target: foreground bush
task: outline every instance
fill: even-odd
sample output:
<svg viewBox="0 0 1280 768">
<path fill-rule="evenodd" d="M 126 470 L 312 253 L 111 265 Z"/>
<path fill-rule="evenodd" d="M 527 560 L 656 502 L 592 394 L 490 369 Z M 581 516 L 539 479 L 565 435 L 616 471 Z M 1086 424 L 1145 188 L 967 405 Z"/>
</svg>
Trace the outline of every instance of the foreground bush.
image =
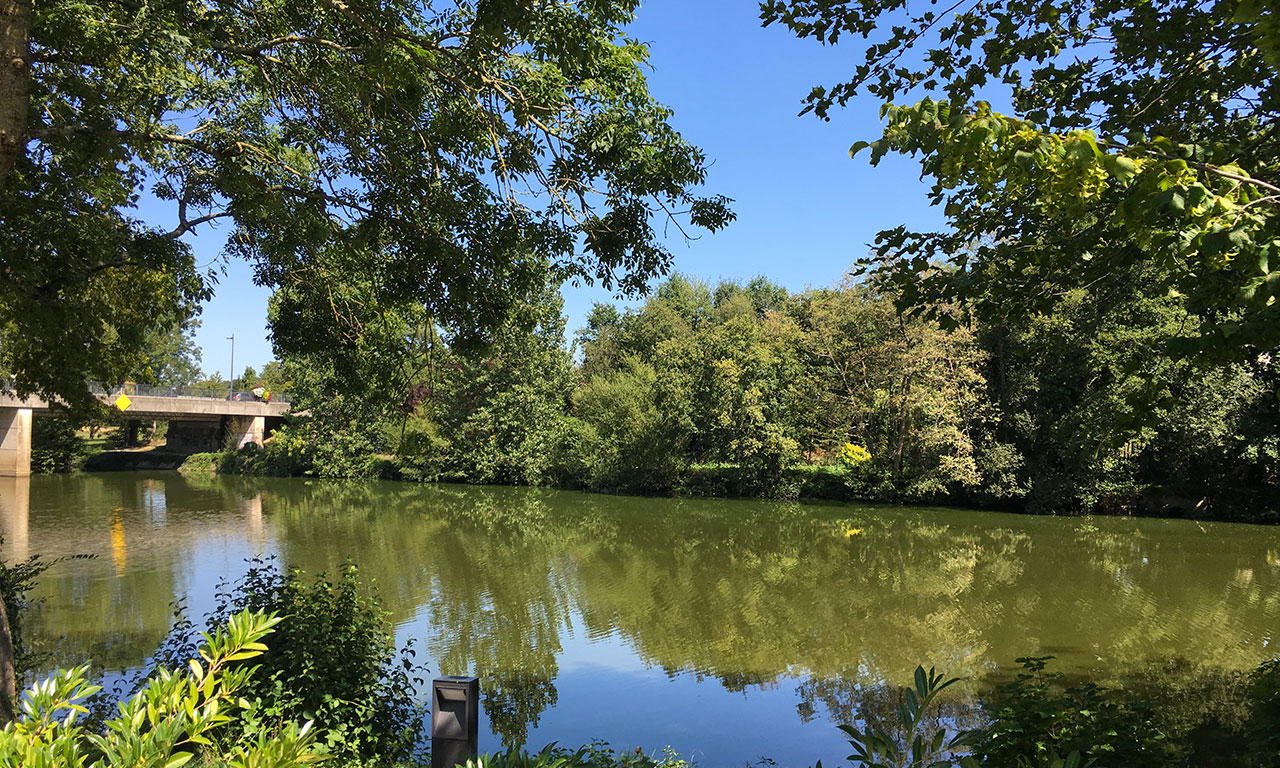
<svg viewBox="0 0 1280 768">
<path fill-rule="evenodd" d="M 464 768 L 690 768 L 690 764 L 669 749 L 658 756 L 643 755 L 642 751 L 615 753 L 606 742 L 595 742 L 572 751 L 554 744 L 549 745 L 536 754 L 517 749 L 482 755 L 467 762 Z"/>
<path fill-rule="evenodd" d="M 84 702 L 101 689 L 87 683 L 88 666 L 60 672 L 26 690 L 19 719 L 0 730 L 0 766 L 7 768 L 117 768 L 178 768 L 198 756 L 205 764 L 241 768 L 295 768 L 321 759 L 309 724 L 283 723 L 271 728 L 243 728 L 245 723 L 263 723 L 256 704 L 242 697 L 257 669 L 242 662 L 260 656 L 267 648 L 259 641 L 281 622 L 278 617 L 242 612 L 229 618 L 225 627 L 203 636 L 204 641 L 185 669 L 159 671 L 131 698 L 118 704 L 119 715 L 108 720 L 100 733 L 87 729 L 82 716 L 88 712 Z M 225 747 L 218 735 L 242 727 L 241 737 Z"/>
<path fill-rule="evenodd" d="M 895 717 L 878 723 L 871 712 L 860 712 L 854 723 L 841 726 L 854 752 L 846 758 L 858 768 L 1158 768 L 1183 765 L 1222 765 L 1270 768 L 1280 764 L 1280 738 L 1276 729 L 1280 714 L 1276 692 L 1280 662 L 1265 662 L 1252 676 L 1252 711 L 1249 721 L 1234 728 L 1230 743 L 1203 755 L 1164 730 L 1156 707 L 1125 692 L 1090 683 L 1077 687 L 1062 687 L 1059 674 L 1044 671 L 1050 656 L 1019 659 L 1024 671 L 983 700 L 983 726 L 970 730 L 958 730 L 956 713 L 943 714 L 938 706 L 940 693 L 958 681 L 918 667 L 912 685 L 900 691 Z"/>
<path fill-rule="evenodd" d="M 317 741 L 325 745 L 333 762 L 352 764 L 370 762 L 380 765 L 412 761 L 422 735 L 424 707 L 417 694 L 424 684 L 419 668 L 410 661 L 411 649 L 397 655 L 390 624 L 375 598 L 361 587 L 356 567 L 349 565 L 332 582 L 322 576 L 307 584 L 296 571 L 283 572 L 270 561 L 256 561 L 240 582 L 218 594 L 218 603 L 205 622 L 213 626 L 242 611 L 269 612 L 284 618 L 269 649 L 258 658 L 259 673 L 245 683 L 241 696 L 256 703 L 253 714 L 240 722 L 243 734 L 228 730 L 228 737 L 238 739 L 296 720 L 313 720 Z M 189 655 L 195 634 L 190 621 L 180 620 L 155 658 L 166 667 Z"/>
</svg>

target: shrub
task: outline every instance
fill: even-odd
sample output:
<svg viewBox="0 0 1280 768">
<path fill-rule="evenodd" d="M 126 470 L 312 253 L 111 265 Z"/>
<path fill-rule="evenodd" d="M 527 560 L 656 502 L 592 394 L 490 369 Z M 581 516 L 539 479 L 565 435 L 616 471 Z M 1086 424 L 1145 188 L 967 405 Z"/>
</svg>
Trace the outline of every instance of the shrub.
<svg viewBox="0 0 1280 768">
<path fill-rule="evenodd" d="M 38 474 L 67 473 L 79 468 L 85 456 L 85 447 L 70 421 L 57 417 L 42 417 L 34 420 L 32 432 L 31 471 Z"/>
<path fill-rule="evenodd" d="M 361 589 L 356 567 L 347 565 L 337 580 L 330 581 L 321 576 L 308 585 L 295 570 L 283 573 L 270 561 L 254 561 L 250 570 L 234 587 L 221 589 L 210 623 L 241 610 L 270 611 L 285 618 L 272 645 L 259 659 L 261 670 L 240 695 L 255 703 L 254 716 L 243 720 L 244 736 L 302 718 L 314 721 L 318 740 L 327 745 L 332 757 L 355 764 L 363 760 L 389 762 L 413 759 L 423 706 L 414 692 L 422 685 L 421 670 L 411 662 L 412 648 L 397 654 L 387 619 L 376 600 Z M 193 632 L 189 621 L 180 620 L 156 656 L 166 666 L 187 652 Z"/>
<path fill-rule="evenodd" d="M 964 732 L 950 734 L 944 726 L 931 726 L 932 706 L 944 690 L 958 682 L 958 678 L 946 679 L 932 668 L 926 672 L 920 665 L 914 673 L 913 686 L 902 690 L 898 708 L 898 722 L 892 730 L 868 727 L 861 731 L 852 724 L 841 725 L 840 729 L 847 734 L 853 753 L 846 758 L 864 768 L 947 768 L 956 764 L 950 760 L 972 740 L 972 734 Z M 970 757 L 959 762 L 966 768 L 977 766 Z"/>
<path fill-rule="evenodd" d="M 26 594 L 34 585 L 35 578 L 58 560 L 44 560 L 37 556 L 33 556 L 26 560 L 10 566 L 0 559 L 0 597 L 4 602 L 14 656 L 15 683 L 18 689 L 24 685 L 25 671 L 34 667 L 38 659 L 27 643 L 24 628 L 24 621 L 28 604 Z"/>
<path fill-rule="evenodd" d="M 1257 766 L 1272 766 L 1280 764 L 1280 659 L 1265 662 L 1253 673 L 1251 696 L 1251 715 L 1247 732 L 1250 763 Z"/>
<path fill-rule="evenodd" d="M 177 470 L 188 478 L 194 477 L 201 478 L 209 476 L 214 473 L 219 454 L 211 453 L 197 453 L 188 455 Z"/>
<path fill-rule="evenodd" d="M 554 744 L 548 745 L 539 753 L 533 754 L 514 748 L 503 752 L 482 755 L 467 762 L 464 768 L 690 768 L 690 764 L 668 748 L 658 756 L 649 756 L 640 751 L 615 753 L 606 742 L 594 742 L 571 752 Z"/>
<path fill-rule="evenodd" d="M 595 427 L 573 416 L 562 416 L 552 434 L 552 445 L 546 473 L 549 481 L 558 487 L 571 488 L 593 488 L 601 471 L 601 440 Z"/>
<path fill-rule="evenodd" d="M 260 641 L 281 621 L 275 617 L 243 612 L 230 617 L 225 627 L 205 636 L 197 657 L 175 671 L 161 670 L 132 697 L 118 706 L 118 715 L 107 721 L 101 734 L 89 731 L 81 719 L 88 709 L 82 703 L 101 689 L 87 683 L 88 666 L 60 672 L 26 690 L 21 716 L 0 733 L 0 765 L 45 768 L 86 765 L 92 768 L 151 766 L 178 768 L 199 755 L 207 765 L 296 767 L 320 760 L 309 726 L 288 722 L 271 729 L 243 729 L 242 737 L 224 748 L 217 733 L 260 720 L 255 705 L 239 696 L 251 685 L 256 668 L 243 663 L 260 655 L 266 647 Z"/>
<path fill-rule="evenodd" d="M 1174 764 L 1173 748 L 1156 722 L 1152 706 L 1147 702 L 1126 700 L 1116 692 L 1091 683 L 1059 690 L 1056 682 L 1061 673 L 1045 673 L 1046 664 L 1053 657 L 1025 657 L 1015 660 L 1024 667 L 1014 681 L 1000 687 L 986 704 L 991 721 L 975 745 L 974 754 L 990 765 L 1016 765 L 1019 760 L 1029 759 L 1043 761 L 1055 754 L 1079 753 L 1100 768 L 1112 766 L 1128 768 L 1156 767 Z"/>
<path fill-rule="evenodd" d="M 427 408 L 419 408 L 404 419 L 398 431 L 393 430 L 391 435 L 395 454 L 399 462 L 399 473 L 403 479 L 428 482 L 436 480 L 443 470 L 451 446 Z"/>
</svg>

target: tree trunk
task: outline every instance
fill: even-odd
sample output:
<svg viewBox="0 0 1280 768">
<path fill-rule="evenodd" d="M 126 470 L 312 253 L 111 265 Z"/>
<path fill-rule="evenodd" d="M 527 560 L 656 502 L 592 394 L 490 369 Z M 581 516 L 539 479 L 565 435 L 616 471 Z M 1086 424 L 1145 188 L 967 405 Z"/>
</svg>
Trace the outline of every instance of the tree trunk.
<svg viewBox="0 0 1280 768">
<path fill-rule="evenodd" d="M 16 161 L 25 152 L 30 104 L 31 70 L 30 26 L 33 6 L 31 0 L 0 0 L 0 192 L 4 189 L 8 174 Z"/>
<path fill-rule="evenodd" d="M 15 719 L 16 681 L 14 651 L 11 633 L 4 601 L 0 598 L 0 728 Z"/>
</svg>

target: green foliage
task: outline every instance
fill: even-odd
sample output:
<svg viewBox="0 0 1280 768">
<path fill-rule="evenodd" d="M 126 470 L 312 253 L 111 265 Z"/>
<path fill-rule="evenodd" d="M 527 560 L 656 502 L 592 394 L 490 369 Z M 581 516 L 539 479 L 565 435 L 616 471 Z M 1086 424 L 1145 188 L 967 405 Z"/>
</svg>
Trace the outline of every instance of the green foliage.
<svg viewBox="0 0 1280 768">
<path fill-rule="evenodd" d="M 873 165 L 888 151 L 913 155 L 934 183 L 929 200 L 943 207 L 949 225 L 943 232 L 912 232 L 902 226 L 879 233 L 871 267 L 894 286 L 900 307 L 954 324 L 946 308 L 960 304 L 980 320 L 991 323 L 1049 312 L 1058 295 L 1119 285 L 1141 267 L 1157 273 L 1158 295 L 1176 294 L 1194 317 L 1168 351 L 1175 356 L 1244 362 L 1280 344 L 1276 210 L 1280 189 L 1271 181 L 1280 165 L 1280 145 L 1268 127 L 1276 119 L 1275 18 L 1259 4 L 1113 1 L 1076 3 L 994 0 L 922 11 L 901 0 L 867 4 L 821 0 L 766 0 L 759 5 L 765 24 L 781 23 L 798 35 L 829 43 L 856 35 L 868 42 L 849 82 L 812 90 L 805 110 L 825 118 L 829 109 L 865 92 L 882 102 L 886 123 L 880 139 L 854 143 L 851 155 L 869 146 Z M 1013 116 L 1000 114 L 978 98 L 995 85 L 1010 97 Z M 894 102 L 922 90 L 928 96 L 909 107 Z"/>
<path fill-rule="evenodd" d="M 958 678 L 945 679 L 932 668 L 926 672 L 922 666 L 915 669 L 914 686 L 903 690 L 898 709 L 898 731 L 888 732 L 868 728 L 865 732 L 851 725 L 841 725 L 840 729 L 847 734 L 854 751 L 847 759 L 864 768 L 943 768 L 951 764 L 945 758 L 961 749 L 969 742 L 972 735 L 962 732 L 948 738 L 947 730 L 940 728 L 930 731 L 926 727 L 926 717 L 931 714 L 931 707 L 943 690 L 958 682 Z"/>
<path fill-rule="evenodd" d="M 427 408 L 420 408 L 407 416 L 400 425 L 400 431 L 394 442 L 394 451 L 400 462 L 399 473 L 404 479 L 411 480 L 433 481 L 439 478 L 446 464 L 450 445 L 448 438 L 443 435 L 441 427 Z"/>
<path fill-rule="evenodd" d="M 984 441 L 991 405 L 984 374 L 988 356 L 972 334 L 962 329 L 948 335 L 932 323 L 900 320 L 889 296 L 882 295 L 872 285 L 812 291 L 800 297 L 796 321 L 804 331 L 798 342 L 812 388 L 796 401 L 808 431 L 808 448 L 837 461 L 847 442 L 863 445 L 871 457 L 850 480 L 857 495 L 874 498 L 928 500 L 965 495 L 977 491 L 986 479 L 976 460 Z"/>
<path fill-rule="evenodd" d="M 16 564 L 8 564 L 0 558 L 0 596 L 3 600 L 13 647 L 13 660 L 16 688 L 21 689 L 25 683 L 25 676 L 38 659 L 30 646 L 24 630 L 26 614 L 29 604 L 26 594 L 34 587 L 36 578 L 57 561 L 44 559 L 36 555 Z"/>
<path fill-rule="evenodd" d="M 847 759 L 862 768 L 978 768 L 982 766 L 1032 768 L 1091 768 L 1097 762 L 1073 750 L 1065 758 L 1059 757 L 1052 745 L 1036 741 L 1029 734 L 1027 743 L 1010 744 L 1002 755 L 983 754 L 983 745 L 994 739 L 1006 738 L 1005 725 L 997 714 L 986 727 L 968 731 L 956 730 L 954 722 L 938 713 L 939 696 L 943 690 L 961 681 L 957 678 L 947 679 L 931 668 L 928 672 L 920 665 L 914 673 L 913 685 L 900 690 L 896 710 L 884 726 L 871 725 L 870 718 L 863 730 L 849 724 L 839 726 L 845 732 L 854 751 Z"/>
<path fill-rule="evenodd" d="M 657 373 L 652 366 L 634 359 L 627 360 L 622 369 L 586 382 L 574 395 L 574 411 L 584 426 L 578 431 L 584 441 L 594 441 L 576 446 L 579 452 L 591 452 L 595 456 L 579 461 L 593 471 L 585 479 L 587 486 L 599 489 L 641 491 L 669 490 L 682 471 L 688 431 L 678 416 L 660 405 L 661 392 Z"/>
<path fill-rule="evenodd" d="M 552 743 L 536 754 L 514 749 L 492 754 L 484 754 L 466 762 L 465 768 L 690 768 L 690 764 L 668 748 L 659 756 L 644 755 L 641 751 L 616 753 L 605 742 L 595 742 L 572 751 Z"/>
<path fill-rule="evenodd" d="M 355 566 L 348 565 L 337 580 L 330 581 L 321 576 L 308 585 L 297 572 L 282 573 L 272 564 L 256 560 L 244 578 L 231 590 L 222 592 L 208 622 L 215 623 L 242 610 L 269 611 L 284 618 L 271 647 L 258 659 L 259 672 L 246 682 L 239 695 L 255 704 L 252 713 L 241 719 L 241 732 L 228 734 L 231 739 L 249 738 L 259 731 L 269 732 L 292 720 L 314 721 L 317 741 L 334 757 L 345 761 L 406 761 L 414 756 L 423 708 L 414 691 L 422 684 L 421 669 L 412 662 L 412 647 L 397 655 L 387 618 L 376 600 L 362 589 Z M 168 666 L 191 650 L 193 626 L 185 619 L 177 624 L 157 656 L 158 663 Z"/>
<path fill-rule="evenodd" d="M 186 478 L 196 480 L 210 476 L 215 472 L 219 455 L 212 453 L 193 453 L 186 458 L 178 469 Z"/>
<path fill-rule="evenodd" d="M 978 504 L 1047 513 L 1154 512 L 1263 519 L 1280 512 L 1273 499 L 1280 482 L 1280 371 L 1270 357 L 1200 368 L 1168 353 L 1188 319 L 1183 301 L 1157 292 L 1158 275 L 1140 268 L 1124 282 L 1056 296 L 1052 313 L 945 331 L 936 320 L 901 318 L 883 280 L 792 294 L 762 279 L 711 286 L 678 276 L 633 311 L 598 304 L 577 340 L 583 359 L 575 372 L 566 349 L 560 297 L 548 287 L 529 298 L 486 348 L 467 350 L 457 335 L 423 316 L 399 317 L 396 332 L 415 341 L 412 356 L 372 350 L 352 394 L 341 394 L 334 382 L 341 372 L 307 357 L 287 359 L 280 369 L 294 387 L 296 407 L 310 415 L 295 417 L 260 449 L 247 448 L 219 459 L 221 472 L 554 485 L 599 491 Z M 850 443 L 867 451 L 844 458 Z"/>
<path fill-rule="evenodd" d="M 207 296 L 215 275 L 196 265 L 183 236 L 224 218 L 233 228 L 226 255 L 250 260 L 259 283 L 277 290 L 271 332 L 278 349 L 317 357 L 338 367 L 357 365 L 366 343 L 398 350 L 385 318 L 422 308 L 473 342 L 509 318 L 512 306 L 550 277 L 579 279 L 634 294 L 672 258 L 655 226 L 681 210 L 680 222 L 715 231 L 732 220 L 725 197 L 698 195 L 709 162 L 670 126 L 670 110 L 651 97 L 645 80 L 648 49 L 625 32 L 639 4 L 632 0 L 579 3 L 300 3 L 202 6 L 163 1 L 144 12 L 109 2 L 62 0 L 12 8 L 13 56 L 28 62 L 23 84 L 0 93 L 6 140 L 0 151 L 0 258 L 3 367 L 18 374 L 17 389 L 85 398 L 85 381 L 117 381 L 143 362 L 143 336 L 182 317 Z M 169 205 L 174 221 L 168 231 L 133 220 L 135 202 L 145 193 Z M 517 190 L 533 190 L 532 206 Z"/>
<path fill-rule="evenodd" d="M 77 470 L 85 458 L 86 448 L 82 440 L 78 437 L 73 421 L 67 418 L 48 415 L 33 419 L 31 455 L 31 468 L 33 473 L 44 474 L 65 473 Z"/>
<path fill-rule="evenodd" d="M 224 473 L 272 476 L 314 476 L 328 478 L 374 478 L 386 476 L 388 472 L 381 456 L 385 449 L 379 421 L 363 415 L 363 409 L 351 406 L 349 399 L 337 397 L 330 401 L 316 406 L 308 416 L 293 417 L 273 434 L 263 447 L 252 444 L 218 454 L 216 461 L 217 471 Z"/>
<path fill-rule="evenodd" d="M 571 382 L 571 367 L 564 340 L 563 302 L 555 288 L 547 284 L 521 304 L 516 316 L 497 330 L 492 346 L 467 354 L 455 327 L 447 337 L 452 348 L 440 360 L 442 370 L 424 403 L 449 446 L 444 463 L 446 476 L 471 482 L 535 485 L 546 481 L 557 425 L 566 410 Z"/>
<path fill-rule="evenodd" d="M 193 316 L 188 316 L 166 327 L 150 328 L 143 337 L 144 364 L 128 378 L 143 383 L 178 388 L 190 387 L 202 377 L 200 368 L 201 352 L 195 341 L 195 333 L 201 323 Z"/>
<path fill-rule="evenodd" d="M 985 703 L 991 723 L 974 742 L 973 752 L 983 763 L 993 765 L 1015 765 L 1021 759 L 1039 765 L 1061 754 L 1077 753 L 1099 767 L 1108 766 L 1165 766 L 1173 763 L 1177 755 L 1159 726 L 1151 703 L 1131 700 L 1117 692 L 1090 683 L 1077 687 L 1062 688 L 1054 683 L 1060 675 L 1043 671 L 1050 657 L 1018 658 L 1023 668 L 1014 681 L 1004 685 Z"/>
<path fill-rule="evenodd" d="M 88 730 L 82 717 L 88 711 L 83 703 L 100 689 L 87 683 L 88 666 L 59 672 L 27 689 L 20 719 L 0 732 L 0 764 L 37 768 L 84 766 L 91 768 L 177 768 L 198 757 L 202 763 L 239 768 L 295 768 L 320 760 L 310 726 L 288 721 L 268 730 L 256 725 L 230 744 L 222 745 L 226 733 L 260 721 L 257 705 L 242 696 L 251 687 L 256 668 L 244 662 L 258 658 L 266 648 L 260 641 L 278 625 L 281 619 L 246 611 L 230 616 L 225 625 L 204 636 L 196 657 L 175 669 L 161 669 L 135 694 L 119 704 L 117 715 L 107 720 L 101 733 Z"/>
<path fill-rule="evenodd" d="M 1205 500 L 1200 514 L 1215 508 L 1215 494 L 1226 488 L 1263 483 L 1275 472 L 1271 451 L 1276 421 L 1275 372 L 1269 362 L 1224 365 L 1203 369 L 1170 358 L 1163 349 L 1186 322 L 1185 311 L 1176 299 L 1150 296 L 1151 275 L 1139 272 L 1125 285 L 1096 290 L 1094 297 L 1075 290 L 1057 300 L 1052 315 L 991 327 L 982 338 L 991 355 L 990 398 L 1000 404 L 992 426 L 993 438 L 981 456 L 987 465 L 1005 464 L 1004 478 L 982 493 L 1015 498 L 1024 493 L 1029 509 L 1049 512 L 1157 508 L 1170 504 L 1160 498 Z"/>
<path fill-rule="evenodd" d="M 1252 708 L 1246 734 L 1251 764 L 1260 767 L 1274 765 L 1280 758 L 1280 659 L 1264 662 L 1254 671 L 1250 696 Z"/>
<path fill-rule="evenodd" d="M 607 473 L 617 473 L 617 468 L 602 466 L 602 441 L 595 427 L 574 416 L 566 416 L 559 419 L 556 431 L 552 437 L 551 456 L 547 471 L 548 478 L 551 483 L 561 488 L 591 487 L 601 482 Z"/>
</svg>

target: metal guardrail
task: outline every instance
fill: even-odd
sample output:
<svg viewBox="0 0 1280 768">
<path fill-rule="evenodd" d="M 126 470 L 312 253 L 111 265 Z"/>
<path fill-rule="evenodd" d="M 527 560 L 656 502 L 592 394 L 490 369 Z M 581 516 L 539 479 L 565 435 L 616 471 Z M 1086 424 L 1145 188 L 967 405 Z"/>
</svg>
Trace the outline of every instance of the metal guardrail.
<svg viewBox="0 0 1280 768">
<path fill-rule="evenodd" d="M 119 395 L 179 398 L 193 398 L 250 402 L 266 402 L 255 397 L 251 391 L 237 391 L 229 394 L 227 387 L 174 387 L 127 384 L 109 388 L 99 385 L 90 386 L 90 393 L 102 395 Z M 271 392 L 270 403 L 290 403 L 288 393 Z"/>
</svg>

